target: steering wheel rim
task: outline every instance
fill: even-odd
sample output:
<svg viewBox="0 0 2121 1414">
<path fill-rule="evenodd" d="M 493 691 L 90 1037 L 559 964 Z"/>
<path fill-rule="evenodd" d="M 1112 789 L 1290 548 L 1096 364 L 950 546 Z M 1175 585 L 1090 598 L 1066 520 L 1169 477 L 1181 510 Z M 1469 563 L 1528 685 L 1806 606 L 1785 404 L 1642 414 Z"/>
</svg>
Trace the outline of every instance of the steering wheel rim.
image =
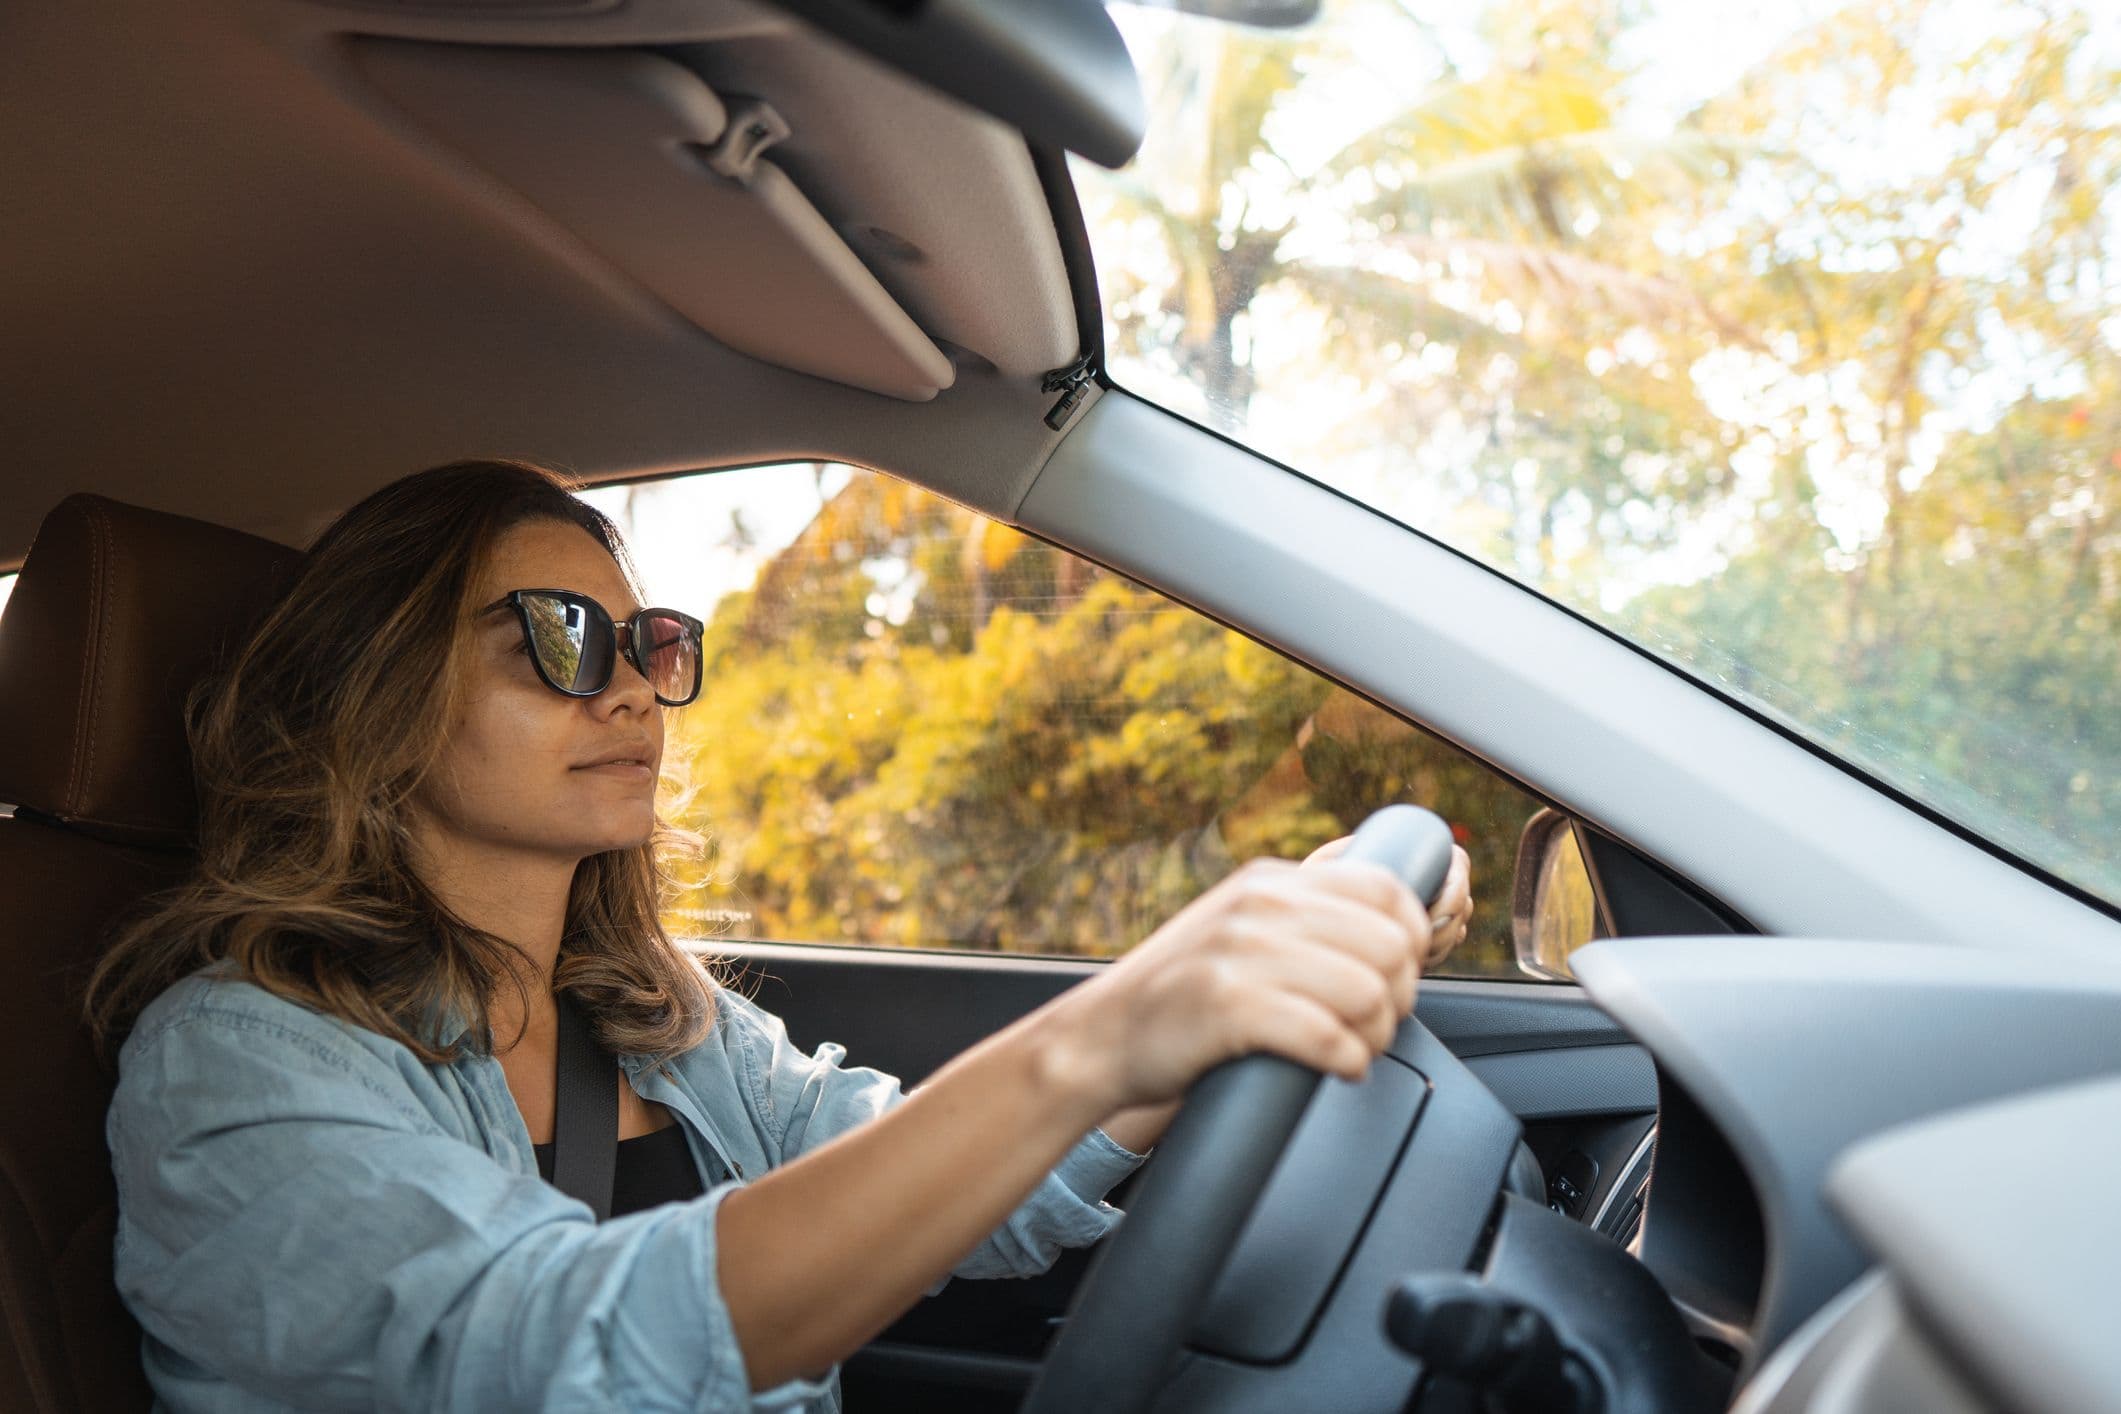
<svg viewBox="0 0 2121 1414">
<path fill-rule="evenodd" d="M 1138 1414 L 1153 1398 L 1322 1081 L 1319 1073 L 1276 1056 L 1253 1055 L 1217 1067 L 1194 1084 L 1129 1205 L 1128 1216 L 1095 1256 L 1023 1405 L 1021 1414 L 1069 1414 L 1082 1409 Z M 1395 804 L 1365 820 L 1342 858 L 1379 864 L 1399 875 L 1425 903 L 1433 903 L 1448 871 L 1453 841 L 1448 827 L 1437 815 L 1418 807 Z"/>
</svg>

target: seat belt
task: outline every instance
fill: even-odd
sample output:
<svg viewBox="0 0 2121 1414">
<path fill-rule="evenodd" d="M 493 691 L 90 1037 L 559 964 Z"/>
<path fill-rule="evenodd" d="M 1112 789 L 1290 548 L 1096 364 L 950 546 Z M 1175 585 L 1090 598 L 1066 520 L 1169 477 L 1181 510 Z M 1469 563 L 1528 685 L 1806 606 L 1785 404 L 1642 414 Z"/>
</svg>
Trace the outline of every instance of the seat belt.
<svg viewBox="0 0 2121 1414">
<path fill-rule="evenodd" d="M 600 1223 L 610 1217 L 616 1161 L 618 1121 L 617 1064 L 597 1043 L 589 1020 L 567 995 L 559 995 L 553 1181 L 555 1187 L 589 1205 Z"/>
</svg>

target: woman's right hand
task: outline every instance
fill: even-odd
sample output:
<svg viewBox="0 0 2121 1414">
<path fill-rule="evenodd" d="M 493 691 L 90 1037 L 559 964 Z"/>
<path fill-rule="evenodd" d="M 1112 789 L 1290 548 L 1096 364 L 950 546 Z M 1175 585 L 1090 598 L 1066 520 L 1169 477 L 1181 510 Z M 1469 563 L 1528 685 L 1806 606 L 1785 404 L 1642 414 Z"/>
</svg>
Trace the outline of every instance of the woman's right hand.
<svg viewBox="0 0 2121 1414">
<path fill-rule="evenodd" d="M 1251 862 L 1209 889 L 1099 976 L 1056 1001 L 1054 1020 L 1068 1020 L 1065 1073 L 1094 1088 L 1094 1100 L 1112 1110 L 1175 1101 L 1199 1076 L 1223 1061 L 1259 1051 L 1276 1054 L 1322 1072 L 1360 1080 L 1413 1006 L 1420 964 L 1431 942 L 1427 913 L 1405 884 L 1377 865 L 1332 861 L 1303 865 L 1264 858 Z"/>
</svg>

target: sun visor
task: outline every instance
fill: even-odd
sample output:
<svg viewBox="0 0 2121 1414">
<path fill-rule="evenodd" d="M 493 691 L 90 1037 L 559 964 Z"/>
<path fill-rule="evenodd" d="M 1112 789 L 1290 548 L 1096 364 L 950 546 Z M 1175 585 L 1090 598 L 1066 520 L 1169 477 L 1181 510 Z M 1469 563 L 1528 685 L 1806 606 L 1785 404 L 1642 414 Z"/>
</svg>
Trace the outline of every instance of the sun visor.
<svg viewBox="0 0 2121 1414">
<path fill-rule="evenodd" d="M 721 100 L 692 70 L 658 55 L 626 50 L 549 52 L 361 39 L 352 50 L 359 73 L 419 127 L 518 193 L 586 245 L 721 343 L 763 361 L 897 398 L 926 401 L 954 382 L 953 366 L 781 169 L 763 155 L 788 129 L 766 102 Z"/>
</svg>

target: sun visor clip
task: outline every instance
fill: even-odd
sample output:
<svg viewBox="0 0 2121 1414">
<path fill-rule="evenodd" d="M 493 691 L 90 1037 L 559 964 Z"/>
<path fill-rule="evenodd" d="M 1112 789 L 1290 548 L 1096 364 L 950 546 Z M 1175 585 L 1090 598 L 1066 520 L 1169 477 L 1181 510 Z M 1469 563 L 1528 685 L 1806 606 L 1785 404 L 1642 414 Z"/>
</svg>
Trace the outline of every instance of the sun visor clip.
<svg viewBox="0 0 2121 1414">
<path fill-rule="evenodd" d="M 718 174 L 744 185 L 751 183 L 760 155 L 791 136 L 792 129 L 786 120 L 769 104 L 757 98 L 727 99 L 727 127 L 719 140 L 700 154 L 706 166 Z"/>
</svg>

